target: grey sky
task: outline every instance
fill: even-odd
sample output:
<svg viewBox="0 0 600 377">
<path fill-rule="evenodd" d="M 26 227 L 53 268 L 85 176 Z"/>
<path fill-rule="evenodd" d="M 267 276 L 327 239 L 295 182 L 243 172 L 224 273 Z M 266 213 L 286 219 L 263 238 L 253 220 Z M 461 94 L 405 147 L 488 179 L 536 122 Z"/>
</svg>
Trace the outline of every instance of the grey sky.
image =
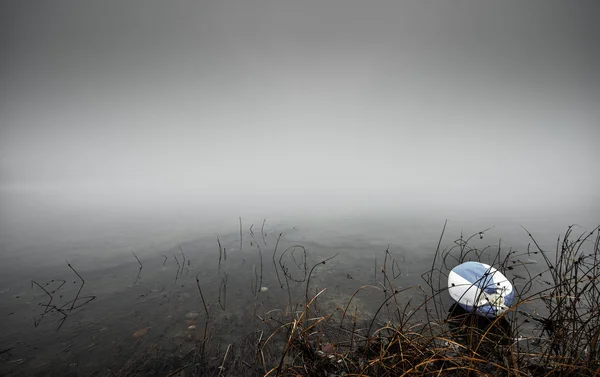
<svg viewBox="0 0 600 377">
<path fill-rule="evenodd" d="M 600 191 L 598 142 L 600 138 L 599 113 L 599 8 L 596 1 L 272 1 L 157 1 L 39 2 L 17 1 L 0 11 L 2 49 L 0 107 L 0 181 L 5 188 L 41 187 L 84 192 L 131 193 L 148 199 L 184 195 L 201 198 L 260 194 L 266 196 L 356 198 L 381 202 L 498 206 L 597 205 Z"/>
</svg>

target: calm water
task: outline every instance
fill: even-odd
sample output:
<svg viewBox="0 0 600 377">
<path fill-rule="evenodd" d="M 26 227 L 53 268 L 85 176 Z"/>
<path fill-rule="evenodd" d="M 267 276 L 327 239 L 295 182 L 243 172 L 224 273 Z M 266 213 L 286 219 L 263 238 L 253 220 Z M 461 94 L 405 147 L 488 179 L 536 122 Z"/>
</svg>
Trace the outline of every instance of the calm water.
<svg viewBox="0 0 600 377">
<path fill-rule="evenodd" d="M 330 311 L 345 307 L 350 296 L 363 284 L 377 285 L 387 246 L 393 258 L 393 282 L 398 288 L 413 287 L 401 295 L 400 302 L 423 298 L 421 275 L 429 269 L 445 219 L 450 218 L 441 247 L 449 247 L 461 234 L 470 235 L 493 226 L 481 240 L 477 236 L 473 245 L 482 248 L 491 244 L 496 251 L 501 238 L 503 248 L 527 249 L 528 237 L 519 225 L 526 225 L 544 248 L 553 249 L 556 238 L 570 223 L 577 222 L 590 231 L 594 223 L 589 219 L 574 219 L 574 215 L 509 217 L 459 214 L 454 219 L 446 213 L 381 211 L 373 213 L 357 212 L 294 216 L 255 211 L 250 214 L 199 209 L 139 207 L 134 208 L 69 206 L 59 200 L 21 195 L 4 195 L 2 199 L 0 285 L 0 372 L 12 375 L 48 374 L 68 370 L 75 374 L 89 375 L 95 372 L 105 376 L 111 368 L 118 369 L 140 349 L 149 344 L 159 344 L 163 351 L 179 352 L 204 336 L 204 309 L 197 285 L 197 277 L 211 314 L 211 342 L 222 346 L 246 338 L 263 325 L 261 320 L 289 310 L 290 298 L 281 265 L 288 271 L 292 307 L 304 301 L 305 282 L 307 271 L 318 262 L 336 256 L 313 270 L 308 291 L 310 295 L 327 288 L 319 300 L 319 310 Z M 384 297 L 379 290 L 357 295 L 351 307 L 367 318 L 376 311 Z M 242 239 L 240 243 L 238 215 L 242 217 Z M 226 254 L 218 252 L 217 235 Z M 68 262 L 85 281 L 84 286 Z"/>
</svg>

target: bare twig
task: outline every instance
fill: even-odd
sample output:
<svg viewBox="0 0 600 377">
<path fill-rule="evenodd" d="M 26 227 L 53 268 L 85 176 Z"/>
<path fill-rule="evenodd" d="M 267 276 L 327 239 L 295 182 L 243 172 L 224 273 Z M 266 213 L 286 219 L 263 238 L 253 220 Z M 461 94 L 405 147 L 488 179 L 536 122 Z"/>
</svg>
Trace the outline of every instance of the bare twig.
<svg viewBox="0 0 600 377">
<path fill-rule="evenodd" d="M 133 251 L 132 253 L 140 265 L 140 269 L 139 267 L 140 271 L 143 267 L 143 265 L 137 256 Z"/>
<path fill-rule="evenodd" d="M 205 311 L 207 318 L 210 316 L 209 313 L 208 307 L 204 298 L 204 296 L 201 289 L 199 281 L 199 273 L 196 277 L 197 286 L 199 291 L 200 295 Z"/>
<path fill-rule="evenodd" d="M 243 243 L 242 226 L 242 220 L 240 215 L 239 219 L 240 239 L 240 250 L 241 252 L 243 247 Z"/>
<path fill-rule="evenodd" d="M 276 254 L 278 245 L 282 235 L 282 233 L 279 234 L 281 235 L 279 235 L 274 249 L 272 261 L 274 266 L 277 278 L 280 285 L 281 289 L 283 289 L 283 285 L 282 281 L 281 281 L 278 273 L 278 269 L 276 264 L 275 259 Z M 264 222 L 263 225 L 264 227 Z"/>
<path fill-rule="evenodd" d="M 73 308 L 85 283 L 85 281 L 77 271 L 73 268 L 71 264 L 67 261 L 67 264 L 79 278 L 80 279 L 82 283 L 76 295 L 75 299 L 74 299 L 70 309 L 68 310 L 73 310 Z"/>
<path fill-rule="evenodd" d="M 224 365 L 225 363 L 231 347 L 232 345 L 233 344 L 229 344 L 228 346 L 222 362 L 220 367 L 219 368 L 219 372 L 218 377 L 219 377 L 222 375 L 224 368 L 225 370 Z"/>
</svg>

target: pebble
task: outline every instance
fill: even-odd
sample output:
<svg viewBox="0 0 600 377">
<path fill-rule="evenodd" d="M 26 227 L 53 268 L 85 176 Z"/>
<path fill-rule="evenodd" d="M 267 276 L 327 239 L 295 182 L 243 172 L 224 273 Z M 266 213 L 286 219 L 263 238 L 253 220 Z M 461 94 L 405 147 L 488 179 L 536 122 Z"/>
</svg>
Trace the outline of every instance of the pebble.
<svg viewBox="0 0 600 377">
<path fill-rule="evenodd" d="M 199 317 L 199 313 L 197 312 L 188 312 L 185 316 L 186 319 L 195 319 Z"/>
</svg>

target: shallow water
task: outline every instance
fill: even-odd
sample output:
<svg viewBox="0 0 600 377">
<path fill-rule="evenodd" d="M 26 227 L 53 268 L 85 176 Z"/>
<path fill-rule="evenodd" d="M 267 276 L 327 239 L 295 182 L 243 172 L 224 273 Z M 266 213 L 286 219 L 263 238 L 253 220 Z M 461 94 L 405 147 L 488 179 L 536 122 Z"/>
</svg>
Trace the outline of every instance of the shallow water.
<svg viewBox="0 0 600 377">
<path fill-rule="evenodd" d="M 0 372 L 12 375 L 42 375 L 72 373 L 81 375 L 104 374 L 123 367 L 140 348 L 157 343 L 164 352 L 190 347 L 204 337 L 205 312 L 198 284 L 209 310 L 211 343 L 221 346 L 252 336 L 264 324 L 262 320 L 290 310 L 326 287 L 318 302 L 319 310 L 326 312 L 344 309 L 351 295 L 364 285 L 378 286 L 384 262 L 397 289 L 407 289 L 398 296 L 400 304 L 422 300 L 427 292 L 422 274 L 430 269 L 445 218 L 431 213 L 351 213 L 341 216 L 267 218 L 263 226 L 263 216 L 242 216 L 242 239 L 240 243 L 239 218 L 228 213 L 220 217 L 189 211 L 162 211 L 156 214 L 150 209 L 126 212 L 94 209 L 62 208 L 60 203 L 36 202 L 22 197 L 9 200 L 4 195 L 2 223 L 2 263 L 0 267 Z M 480 216 L 450 219 L 442 241 L 442 249 L 452 246 L 454 240 L 494 226 L 482 239 L 475 237 L 472 242 L 478 248 L 490 247 L 489 257 L 492 262 L 501 239 L 502 248 L 526 250 L 529 239 L 519 225 L 526 225 L 544 248 L 553 249 L 557 234 L 569 224 L 543 217 L 516 220 Z M 369 288 L 356 295 L 349 309 L 366 318 L 372 317 L 386 296 L 376 288 Z M 382 321 L 389 319 L 387 309 L 377 316 Z M 307 290 L 308 273 L 316 264 Z M 226 253 L 219 253 L 217 235 Z M 282 273 L 284 267 L 288 273 L 288 282 Z M 334 256 L 323 265 L 317 263 Z M 391 256 L 385 259 L 385 249 Z"/>
</svg>

